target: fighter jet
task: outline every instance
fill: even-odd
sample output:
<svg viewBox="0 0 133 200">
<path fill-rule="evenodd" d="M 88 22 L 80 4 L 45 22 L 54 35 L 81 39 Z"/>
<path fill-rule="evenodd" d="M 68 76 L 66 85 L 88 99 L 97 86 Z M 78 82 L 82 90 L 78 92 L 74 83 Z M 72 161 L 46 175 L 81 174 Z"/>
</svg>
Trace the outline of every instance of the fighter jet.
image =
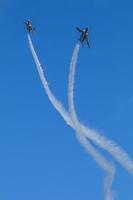
<svg viewBox="0 0 133 200">
<path fill-rule="evenodd" d="M 33 33 L 31 32 L 35 31 L 35 29 L 32 25 L 32 24 L 31 20 L 27 20 L 25 23 L 27 31 L 30 33 Z"/>
<path fill-rule="evenodd" d="M 79 39 L 79 40 L 82 45 L 85 41 L 90 49 L 89 39 L 88 41 L 88 28 L 83 29 L 83 30 L 77 27 L 76 28 L 81 34 L 80 38 Z"/>
</svg>

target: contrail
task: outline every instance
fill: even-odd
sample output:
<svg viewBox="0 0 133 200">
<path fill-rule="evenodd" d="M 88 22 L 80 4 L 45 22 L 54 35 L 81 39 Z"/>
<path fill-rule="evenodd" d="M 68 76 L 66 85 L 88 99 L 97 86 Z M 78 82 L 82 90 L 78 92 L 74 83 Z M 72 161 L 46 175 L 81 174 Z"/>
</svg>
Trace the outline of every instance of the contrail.
<svg viewBox="0 0 133 200">
<path fill-rule="evenodd" d="M 100 135 L 95 131 L 86 127 L 86 126 L 80 123 L 80 125 L 79 123 L 80 128 L 86 137 L 91 140 L 103 149 L 104 149 L 110 153 L 126 170 L 133 174 L 133 162 L 127 153 L 113 141 L 108 139 L 101 135 Z M 31 52 L 37 68 L 43 86 L 47 94 L 50 101 L 55 108 L 60 114 L 68 125 L 74 129 L 76 129 L 75 128 L 71 119 L 68 112 L 64 109 L 62 105 L 55 97 L 49 88 L 46 80 L 44 74 L 43 70 L 36 53 L 35 51 L 30 37 L 28 33 L 28 39 Z"/>
<path fill-rule="evenodd" d="M 73 53 L 71 61 L 70 68 L 68 84 L 68 101 L 70 116 L 76 130 L 76 134 L 78 139 L 80 143 L 86 150 L 89 154 L 91 154 L 96 161 L 105 172 L 106 170 L 107 175 L 104 182 L 104 199 L 107 200 L 114 200 L 113 195 L 111 191 L 111 188 L 115 173 L 115 168 L 113 164 L 109 162 L 93 147 L 83 134 L 81 129 L 79 123 L 76 113 L 74 103 L 74 84 L 75 76 L 76 64 L 79 51 L 80 47 L 80 43 L 78 42 L 75 47 Z"/>
</svg>

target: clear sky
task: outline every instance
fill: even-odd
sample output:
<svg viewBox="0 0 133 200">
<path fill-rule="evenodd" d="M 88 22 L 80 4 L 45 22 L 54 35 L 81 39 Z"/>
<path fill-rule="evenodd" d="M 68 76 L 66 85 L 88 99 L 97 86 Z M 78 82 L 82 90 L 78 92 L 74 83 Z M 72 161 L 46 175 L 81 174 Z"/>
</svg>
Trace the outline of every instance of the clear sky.
<svg viewBox="0 0 133 200">
<path fill-rule="evenodd" d="M 57 112 L 50 103 L 43 89 L 37 73 L 36 68 L 28 47 L 27 34 L 24 25 L 24 21 L 30 18 L 36 28 L 36 32 L 32 36 L 33 41 L 41 61 L 45 68 L 46 75 L 50 87 L 54 93 L 61 101 L 67 109 L 67 82 L 71 55 L 76 42 L 79 36 L 75 29 L 76 26 L 83 28 L 87 26 L 90 28 L 90 39 L 91 49 L 86 48 L 81 48 L 78 60 L 76 75 L 75 94 L 76 109 L 80 120 L 88 126 L 96 129 L 103 134 L 119 143 L 133 158 L 133 125 L 132 121 L 133 117 L 133 2 L 130 0 L 81 0 L 53 0 L 40 0 L 36 1 L 28 0 L 0 0 L 0 7 L 0 94 L 0 193 L 0 199 L 5 200 L 45 200 L 85 200 L 89 199 L 98 200 L 104 199 L 102 195 L 104 173 L 95 162 L 84 150 L 79 144 L 72 129 L 67 126 Z M 113 186 L 118 200 L 133 200 L 133 178 L 116 162 L 116 177 Z M 105 152 L 100 151 L 110 160 L 113 158 Z"/>
</svg>

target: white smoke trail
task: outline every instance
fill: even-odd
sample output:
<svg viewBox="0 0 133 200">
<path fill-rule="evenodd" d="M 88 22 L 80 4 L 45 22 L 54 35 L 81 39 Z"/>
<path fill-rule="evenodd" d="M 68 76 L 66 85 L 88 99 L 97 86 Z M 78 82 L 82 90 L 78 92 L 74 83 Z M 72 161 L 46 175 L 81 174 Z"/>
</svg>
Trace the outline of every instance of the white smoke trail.
<svg viewBox="0 0 133 200">
<path fill-rule="evenodd" d="M 114 179 L 115 173 L 115 168 L 113 164 L 113 162 L 110 169 L 110 170 L 105 178 L 104 183 L 104 199 L 109 200 L 113 200 L 114 198 L 113 192 L 111 191 L 111 187 Z"/>
<path fill-rule="evenodd" d="M 125 169 L 131 173 L 133 173 L 133 163 L 131 159 L 127 153 L 120 147 L 114 142 L 108 139 L 101 135 L 100 135 L 95 131 L 86 127 L 86 126 L 80 123 L 80 128 L 84 134 L 88 139 L 90 139 L 100 147 L 104 149 L 110 153 Z M 28 33 L 28 39 L 30 48 L 34 61 L 35 61 L 38 72 L 44 88 L 48 96 L 48 97 L 52 104 L 55 108 L 60 114 L 68 125 L 74 129 L 76 129 L 75 128 L 70 117 L 68 113 L 63 107 L 61 103 L 57 100 L 49 88 L 43 72 L 42 67 L 35 51 L 30 37 Z"/>
<path fill-rule="evenodd" d="M 74 103 L 74 84 L 75 76 L 76 64 L 79 51 L 80 47 L 80 43 L 78 42 L 75 47 L 73 53 L 71 61 L 70 68 L 68 84 L 68 102 L 70 115 L 73 123 L 76 130 L 76 134 L 79 141 L 82 146 L 86 149 L 89 154 L 91 154 L 96 161 L 105 172 L 107 172 L 107 177 L 105 178 L 104 185 L 104 199 L 107 200 L 112 200 L 114 199 L 111 191 L 111 188 L 115 172 L 115 170 L 114 165 L 110 163 L 93 147 L 83 134 L 81 128 L 80 128 L 78 119 L 76 113 Z"/>
<path fill-rule="evenodd" d="M 81 125 L 81 129 L 82 131 L 88 139 L 90 139 L 94 142 L 100 147 L 103 149 L 104 149 L 112 155 L 126 170 L 133 175 L 133 162 L 129 155 L 126 153 L 124 149 L 119 146 L 113 141 L 108 139 L 102 135 L 99 135 L 96 131 L 91 129 L 91 130 L 85 126 L 81 124 L 79 125 Z"/>
<path fill-rule="evenodd" d="M 41 81 L 46 93 L 47 94 L 50 101 L 54 107 L 60 114 L 68 125 L 72 127 L 73 126 L 71 120 L 71 118 L 69 116 L 67 111 L 65 111 L 62 105 L 55 97 L 51 91 L 48 86 L 48 84 L 45 78 L 44 72 L 38 58 L 33 46 L 31 39 L 29 34 L 28 33 L 28 38 L 30 49 L 36 65 L 38 73 L 39 73 L 39 78 L 40 76 Z"/>
</svg>

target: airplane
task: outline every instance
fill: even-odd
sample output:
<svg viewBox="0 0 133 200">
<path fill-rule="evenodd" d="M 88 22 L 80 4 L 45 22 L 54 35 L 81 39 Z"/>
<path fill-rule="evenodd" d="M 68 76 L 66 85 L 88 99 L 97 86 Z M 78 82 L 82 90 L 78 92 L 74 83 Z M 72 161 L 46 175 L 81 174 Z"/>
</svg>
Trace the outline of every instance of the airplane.
<svg viewBox="0 0 133 200">
<path fill-rule="evenodd" d="M 31 33 L 36 30 L 34 29 L 36 28 L 33 28 L 31 20 L 27 20 L 25 23 L 27 31 L 30 33 Z"/>
<path fill-rule="evenodd" d="M 81 33 L 81 35 L 79 39 L 79 40 L 82 45 L 85 41 L 90 49 L 90 44 L 88 38 L 88 30 L 89 32 L 88 28 L 83 29 L 83 30 L 78 27 L 75 28 Z"/>
</svg>

